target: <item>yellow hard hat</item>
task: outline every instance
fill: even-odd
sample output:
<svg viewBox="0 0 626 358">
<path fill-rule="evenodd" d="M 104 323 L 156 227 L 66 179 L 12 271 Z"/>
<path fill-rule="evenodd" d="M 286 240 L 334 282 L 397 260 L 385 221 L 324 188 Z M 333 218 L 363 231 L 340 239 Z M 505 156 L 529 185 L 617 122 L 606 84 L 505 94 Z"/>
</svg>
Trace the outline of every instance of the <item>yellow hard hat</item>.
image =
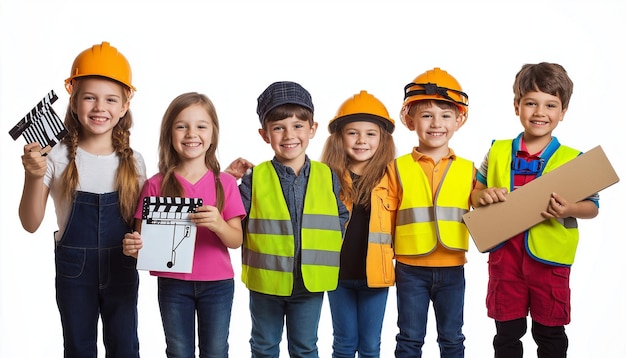
<svg viewBox="0 0 626 358">
<path fill-rule="evenodd" d="M 412 102 L 419 100 L 426 100 L 426 99 L 447 101 L 456 104 L 459 109 L 461 114 L 467 115 L 468 109 L 468 95 L 464 93 L 458 81 L 452 76 L 445 71 L 437 67 L 418 76 L 410 83 L 405 86 L 405 93 L 403 107 L 403 111 Z"/>
<path fill-rule="evenodd" d="M 390 117 L 386 108 L 380 100 L 363 90 L 346 100 L 339 108 L 334 118 L 329 123 L 328 128 L 330 133 L 336 132 L 339 128 L 347 123 L 358 121 L 367 121 L 375 123 L 379 125 L 389 133 L 393 133 L 395 126 L 395 122 Z"/>
<path fill-rule="evenodd" d="M 65 86 L 68 93 L 72 93 L 73 84 L 72 83 L 74 79 L 87 76 L 99 76 L 108 78 L 119 82 L 129 88 L 132 94 L 136 89 L 132 84 L 132 75 L 130 65 L 126 58 L 114 47 L 110 46 L 109 42 L 102 42 L 101 44 L 92 46 L 92 47 L 81 52 L 74 60 L 71 70 L 70 77 L 65 80 Z"/>
</svg>

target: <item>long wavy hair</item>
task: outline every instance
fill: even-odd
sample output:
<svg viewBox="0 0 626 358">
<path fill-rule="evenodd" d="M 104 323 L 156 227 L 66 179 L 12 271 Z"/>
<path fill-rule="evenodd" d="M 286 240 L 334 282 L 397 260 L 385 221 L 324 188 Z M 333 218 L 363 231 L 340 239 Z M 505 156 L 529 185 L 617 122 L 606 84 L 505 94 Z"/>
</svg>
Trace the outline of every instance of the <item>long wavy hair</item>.
<svg viewBox="0 0 626 358">
<path fill-rule="evenodd" d="M 119 159 L 119 163 L 115 179 L 115 188 L 119 195 L 119 206 L 122 217 L 128 224 L 132 223 L 141 188 L 139 184 L 139 173 L 133 151 L 130 145 L 130 129 L 133 125 L 133 118 L 129 108 L 126 113 L 119 121 L 111 133 L 113 147 Z M 63 173 L 61 183 L 63 196 L 67 201 L 72 201 L 79 183 L 79 175 L 75 160 L 78 146 L 83 134 L 83 128 L 73 108 L 77 108 L 77 99 L 81 92 L 81 77 L 73 80 L 73 88 L 64 121 L 68 134 L 61 140 L 68 148 L 67 156 L 69 161 L 68 165 Z M 130 101 L 131 93 L 130 89 L 116 81 L 112 81 L 122 86 L 122 99 L 124 104 Z M 98 77 L 104 80 L 109 79 Z"/>
<path fill-rule="evenodd" d="M 338 176 L 340 180 L 341 186 L 340 194 L 342 201 L 351 203 L 355 205 L 359 204 L 363 205 L 368 209 L 371 204 L 371 194 L 376 185 L 380 182 L 385 172 L 386 167 L 395 157 L 395 143 L 391 134 L 381 127 L 380 132 L 380 143 L 378 149 L 370 160 L 367 166 L 367 170 L 362 174 L 358 180 L 351 184 L 350 173 L 351 160 L 344 148 L 342 133 L 343 126 L 329 136 L 325 143 L 321 158 L 321 161 L 329 166 Z"/>
<path fill-rule="evenodd" d="M 193 105 L 201 105 L 207 112 L 211 119 L 213 128 L 211 142 L 212 143 L 205 154 L 205 163 L 208 169 L 212 171 L 215 177 L 216 191 L 216 207 L 221 211 L 224 205 L 224 190 L 220 178 L 220 166 L 217 158 L 216 151 L 218 146 L 219 130 L 219 123 L 217 113 L 215 107 L 210 99 L 205 95 L 195 92 L 190 92 L 179 95 L 172 101 L 163 116 L 161 127 L 159 145 L 159 157 L 158 168 L 163 177 L 161 188 L 161 195 L 166 196 L 185 196 L 182 186 L 174 175 L 174 171 L 180 160 L 179 154 L 175 150 L 172 143 L 172 132 L 174 123 L 179 114 L 185 109 Z"/>
</svg>

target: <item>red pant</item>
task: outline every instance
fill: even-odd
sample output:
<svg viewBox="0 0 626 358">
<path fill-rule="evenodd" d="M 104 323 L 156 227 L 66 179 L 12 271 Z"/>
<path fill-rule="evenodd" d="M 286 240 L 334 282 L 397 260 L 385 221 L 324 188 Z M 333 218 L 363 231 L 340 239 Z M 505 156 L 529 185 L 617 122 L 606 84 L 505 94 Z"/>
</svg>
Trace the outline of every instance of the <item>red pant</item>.
<svg viewBox="0 0 626 358">
<path fill-rule="evenodd" d="M 519 235 L 507 241 L 501 248 L 489 253 L 489 274 L 488 291 L 486 301 L 488 316 L 498 321 L 508 321 L 528 316 L 529 311 L 533 320 L 546 326 L 561 326 L 570 323 L 570 290 L 569 285 L 570 267 L 548 265 L 531 258 L 526 251 L 523 235 Z"/>
</svg>

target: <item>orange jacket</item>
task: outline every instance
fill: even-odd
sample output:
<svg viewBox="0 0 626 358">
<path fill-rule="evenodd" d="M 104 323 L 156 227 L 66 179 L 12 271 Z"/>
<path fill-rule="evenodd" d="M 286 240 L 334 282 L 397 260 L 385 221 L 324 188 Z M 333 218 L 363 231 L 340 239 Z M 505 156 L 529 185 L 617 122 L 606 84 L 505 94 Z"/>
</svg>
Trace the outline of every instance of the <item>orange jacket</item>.
<svg viewBox="0 0 626 358">
<path fill-rule="evenodd" d="M 397 201 L 390 200 L 388 193 L 389 191 L 387 176 L 384 176 L 380 183 L 376 186 L 371 195 L 371 212 L 369 224 L 369 232 L 366 263 L 366 272 L 367 282 L 369 287 L 386 287 L 393 286 L 395 282 L 395 275 L 393 259 L 394 255 L 392 245 L 392 237 L 397 206 Z M 344 204 L 352 214 L 352 203 L 344 200 Z M 352 181 L 347 172 L 348 180 L 351 186 Z"/>
</svg>

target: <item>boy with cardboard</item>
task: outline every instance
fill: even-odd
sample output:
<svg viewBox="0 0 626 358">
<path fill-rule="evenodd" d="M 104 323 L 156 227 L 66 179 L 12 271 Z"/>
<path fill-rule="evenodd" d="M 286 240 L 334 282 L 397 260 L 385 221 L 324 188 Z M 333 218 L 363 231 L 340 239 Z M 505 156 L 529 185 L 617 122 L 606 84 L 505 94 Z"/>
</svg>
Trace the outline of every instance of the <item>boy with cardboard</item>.
<svg viewBox="0 0 626 358">
<path fill-rule="evenodd" d="M 489 316 L 495 320 L 496 332 L 493 342 L 496 357 L 522 357 L 523 353 L 521 338 L 527 331 L 526 317 L 530 311 L 532 322 L 531 332 L 537 345 L 538 357 L 566 357 L 568 341 L 564 326 L 570 322 L 570 298 L 569 277 L 578 241 L 578 232 L 576 218 L 594 218 L 598 213 L 598 198 L 597 194 L 578 202 L 570 202 L 556 193 L 552 193 L 548 206 L 542 214 L 545 220 L 492 249 L 489 255 L 489 282 L 486 302 Z M 573 84 L 564 68 L 557 64 L 545 63 L 525 64 L 517 74 L 513 86 L 515 112 L 525 130 L 514 139 L 494 141 L 477 174 L 477 184 L 471 195 L 473 207 L 479 207 L 505 201 L 508 193 L 577 157 L 581 152 L 560 144 L 552 132 L 564 118 L 573 89 Z"/>
</svg>

